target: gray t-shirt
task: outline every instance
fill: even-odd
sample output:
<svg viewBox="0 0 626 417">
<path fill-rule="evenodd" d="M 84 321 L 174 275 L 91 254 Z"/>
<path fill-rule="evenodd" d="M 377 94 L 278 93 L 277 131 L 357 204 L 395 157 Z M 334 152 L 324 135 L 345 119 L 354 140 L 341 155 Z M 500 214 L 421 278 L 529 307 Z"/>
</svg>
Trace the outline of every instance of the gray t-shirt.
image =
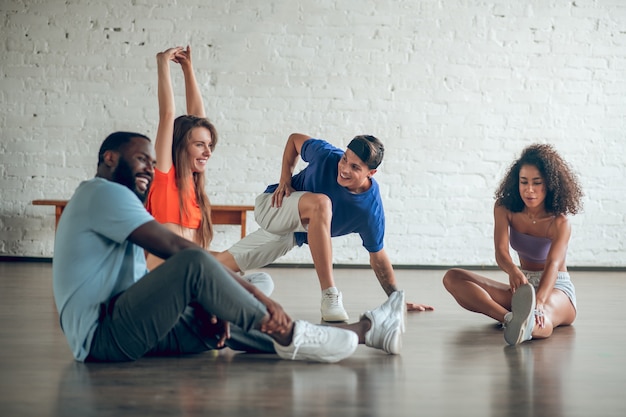
<svg viewBox="0 0 626 417">
<path fill-rule="evenodd" d="M 132 285 L 147 273 L 143 249 L 129 242 L 127 238 L 138 227 L 154 219 L 147 211 L 137 196 L 125 186 L 100 178 L 95 178 L 81 183 L 64 210 L 56 231 L 53 261 L 53 283 L 54 295 L 61 326 L 76 360 L 84 361 L 88 355 L 92 339 L 98 324 L 100 305 Z"/>
</svg>

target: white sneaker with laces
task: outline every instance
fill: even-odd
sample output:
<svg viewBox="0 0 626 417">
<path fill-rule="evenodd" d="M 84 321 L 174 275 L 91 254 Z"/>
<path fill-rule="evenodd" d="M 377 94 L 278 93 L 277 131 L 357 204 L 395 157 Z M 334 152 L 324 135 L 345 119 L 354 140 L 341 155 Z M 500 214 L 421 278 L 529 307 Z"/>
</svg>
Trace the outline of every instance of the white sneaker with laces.
<svg viewBox="0 0 626 417">
<path fill-rule="evenodd" d="M 375 309 L 367 312 L 363 315 L 371 321 L 371 328 L 365 335 L 366 346 L 381 349 L 390 354 L 399 354 L 402 348 L 402 334 L 404 330 L 404 323 L 406 312 L 406 308 L 404 291 L 396 291 L 389 296 L 387 301 Z"/>
<path fill-rule="evenodd" d="M 357 334 L 351 331 L 335 327 L 319 325 L 315 325 L 306 321 L 298 320 L 294 322 L 294 327 L 292 341 L 289 346 L 284 346 L 274 341 L 274 346 L 277 354 L 284 359 L 323 362 L 333 363 L 349 357 L 356 349 L 358 345 L 358 338 Z"/>
<path fill-rule="evenodd" d="M 348 321 L 349 317 L 343 306 L 342 299 L 342 293 L 338 291 L 336 287 L 330 287 L 322 292 L 321 309 L 322 320 L 328 322 L 343 322 Z"/>
<path fill-rule="evenodd" d="M 535 321 L 534 313 L 536 301 L 534 287 L 530 284 L 526 284 L 518 288 L 513 295 L 511 311 L 505 315 L 504 324 L 504 338 L 508 345 L 517 345 L 532 338 L 532 331 L 534 327 Z"/>
</svg>

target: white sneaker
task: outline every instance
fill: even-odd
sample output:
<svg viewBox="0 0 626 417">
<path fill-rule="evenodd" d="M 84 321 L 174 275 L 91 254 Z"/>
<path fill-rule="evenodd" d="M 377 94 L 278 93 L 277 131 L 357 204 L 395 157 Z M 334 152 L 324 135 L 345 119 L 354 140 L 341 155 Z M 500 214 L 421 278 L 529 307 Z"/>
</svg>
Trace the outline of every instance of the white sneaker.
<svg viewBox="0 0 626 417">
<path fill-rule="evenodd" d="M 263 294 L 269 297 L 272 293 L 274 289 L 274 283 L 270 275 L 264 272 L 255 272 L 243 276 L 242 278 L 258 288 Z"/>
<path fill-rule="evenodd" d="M 506 342 L 510 345 L 516 345 L 532 338 L 532 332 L 535 322 L 534 312 L 536 301 L 534 287 L 530 284 L 526 284 L 518 288 L 513 295 L 512 300 L 512 311 L 505 315 L 504 324 L 504 337 Z"/>
<path fill-rule="evenodd" d="M 349 317 L 343 306 L 342 299 L 342 293 L 338 291 L 336 287 L 330 287 L 322 292 L 321 309 L 322 320 L 328 322 L 343 322 L 348 321 Z"/>
<path fill-rule="evenodd" d="M 348 330 L 329 326 L 315 325 L 305 321 L 297 320 L 294 324 L 293 336 L 291 344 L 287 346 L 280 345 L 274 340 L 274 346 L 277 354 L 283 359 L 296 360 L 306 360 L 320 362 L 337 362 L 350 356 L 356 349 L 358 345 L 358 337 L 356 333 Z"/>
<path fill-rule="evenodd" d="M 404 330 L 404 323 L 406 312 L 406 308 L 404 291 L 396 291 L 389 296 L 387 301 L 377 308 L 366 312 L 363 316 L 367 318 L 371 321 L 371 328 L 365 335 L 366 346 L 381 349 L 390 354 L 399 354 L 402 348 L 402 334 Z"/>
</svg>

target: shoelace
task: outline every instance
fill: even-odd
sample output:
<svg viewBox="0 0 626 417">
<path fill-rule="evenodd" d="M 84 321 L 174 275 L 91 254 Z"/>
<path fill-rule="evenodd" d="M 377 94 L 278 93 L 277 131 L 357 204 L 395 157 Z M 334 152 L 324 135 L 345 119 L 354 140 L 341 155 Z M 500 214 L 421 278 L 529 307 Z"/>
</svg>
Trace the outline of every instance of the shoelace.
<svg viewBox="0 0 626 417">
<path fill-rule="evenodd" d="M 328 293 L 324 295 L 325 298 L 328 302 L 331 307 L 339 307 L 340 305 L 340 301 L 339 299 L 340 295 L 338 294 L 334 294 L 330 293 L 329 295 Z"/>
<path fill-rule="evenodd" d="M 310 325 L 307 326 L 305 331 L 294 334 L 293 342 L 294 350 L 292 357 L 294 360 L 300 348 L 303 345 L 311 343 L 319 344 L 321 345 L 327 341 L 327 333 L 321 328 L 317 326 Z"/>
</svg>

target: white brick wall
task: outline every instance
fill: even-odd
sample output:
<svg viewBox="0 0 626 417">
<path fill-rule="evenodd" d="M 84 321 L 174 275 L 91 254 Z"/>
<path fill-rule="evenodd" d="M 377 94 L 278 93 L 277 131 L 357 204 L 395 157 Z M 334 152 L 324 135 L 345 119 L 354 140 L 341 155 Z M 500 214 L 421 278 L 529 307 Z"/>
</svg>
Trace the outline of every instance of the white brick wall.
<svg viewBox="0 0 626 417">
<path fill-rule="evenodd" d="M 395 265 L 494 265 L 492 237 L 492 195 L 504 170 L 525 146 L 535 141 L 553 143 L 579 173 L 586 192 L 584 213 L 574 217 L 568 264 L 575 266 L 626 266 L 625 150 L 626 72 L 626 3 L 622 0 L 533 0 L 516 3 L 508 0 L 333 0 L 229 0 L 129 1 L 2 0 L 0 8 L 0 255 L 51 257 L 53 245 L 53 208 L 32 206 L 29 201 L 39 198 L 69 198 L 80 180 L 94 176 L 97 150 L 105 135 L 117 129 L 134 130 L 154 136 L 157 120 L 155 53 L 169 46 L 190 44 L 208 113 L 216 124 L 222 137 L 210 165 L 207 191 L 214 203 L 251 204 L 267 183 L 277 181 L 283 144 L 291 131 L 322 137 L 344 147 L 355 134 L 372 133 L 384 141 L 389 151 L 378 175 L 387 211 L 386 247 Z M 369 261 L 356 236 L 334 239 L 335 262 L 364 264 Z M 223 249 L 238 238 L 238 229 L 219 225 L 215 249 Z M 307 248 L 296 249 L 281 262 L 311 262 Z M 179 112 L 184 100 L 181 74 L 174 70 Z"/>
</svg>

